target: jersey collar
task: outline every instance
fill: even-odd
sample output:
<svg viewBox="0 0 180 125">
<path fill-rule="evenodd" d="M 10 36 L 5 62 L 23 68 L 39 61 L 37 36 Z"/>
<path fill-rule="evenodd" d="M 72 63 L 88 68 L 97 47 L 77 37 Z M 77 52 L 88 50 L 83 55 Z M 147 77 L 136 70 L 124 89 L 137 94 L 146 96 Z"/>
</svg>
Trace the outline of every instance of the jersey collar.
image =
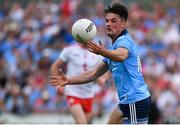
<svg viewBox="0 0 180 125">
<path fill-rule="evenodd" d="M 119 34 L 119 35 L 112 43 L 112 44 L 121 36 L 125 35 L 125 34 L 129 32 L 125 29 Z"/>
</svg>

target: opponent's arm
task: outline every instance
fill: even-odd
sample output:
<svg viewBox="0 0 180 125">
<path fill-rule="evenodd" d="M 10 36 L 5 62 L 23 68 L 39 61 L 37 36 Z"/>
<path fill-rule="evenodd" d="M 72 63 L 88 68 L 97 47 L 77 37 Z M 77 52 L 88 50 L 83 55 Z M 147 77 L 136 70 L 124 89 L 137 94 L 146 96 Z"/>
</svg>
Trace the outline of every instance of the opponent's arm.
<svg viewBox="0 0 180 125">
<path fill-rule="evenodd" d="M 105 73 L 100 77 L 96 79 L 96 83 L 103 87 L 106 81 L 111 77 L 112 77 L 110 71 L 108 71 Z"/>
<path fill-rule="evenodd" d="M 89 51 L 90 51 L 96 54 L 101 55 L 110 59 L 114 61 L 118 61 L 120 62 L 127 58 L 128 56 L 128 50 L 124 48 L 119 48 L 115 50 L 109 50 L 100 45 L 98 45 L 92 42 L 87 42 L 86 46 L 88 47 Z"/>
<path fill-rule="evenodd" d="M 51 66 L 50 71 L 50 78 L 54 76 L 58 76 L 62 75 L 61 72 L 61 67 L 65 64 L 61 59 L 57 59 Z M 56 86 L 57 93 L 61 95 L 65 94 L 64 93 L 64 87 L 58 86 Z M 50 83 L 51 85 L 51 82 Z"/>
<path fill-rule="evenodd" d="M 51 66 L 50 71 L 50 76 L 57 76 L 61 75 L 61 74 L 60 70 L 62 66 L 64 63 L 61 59 L 57 59 Z"/>
<path fill-rule="evenodd" d="M 81 75 L 69 78 L 67 78 L 64 74 L 60 76 L 52 76 L 50 82 L 53 86 L 57 86 L 58 85 L 62 86 L 69 85 L 84 84 L 91 82 L 95 80 L 99 77 L 106 72 L 107 72 L 108 68 L 108 66 L 103 62 L 101 62 L 94 70 L 85 72 L 86 73 L 82 73 Z"/>
</svg>

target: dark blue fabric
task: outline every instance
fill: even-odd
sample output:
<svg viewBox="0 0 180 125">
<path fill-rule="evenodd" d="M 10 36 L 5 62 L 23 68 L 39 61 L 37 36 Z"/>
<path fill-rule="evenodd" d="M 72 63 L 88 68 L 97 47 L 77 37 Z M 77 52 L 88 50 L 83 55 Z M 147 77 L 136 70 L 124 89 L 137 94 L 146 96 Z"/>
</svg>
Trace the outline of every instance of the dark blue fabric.
<svg viewBox="0 0 180 125">
<path fill-rule="evenodd" d="M 150 111 L 151 103 L 151 97 L 149 97 L 140 101 L 135 102 L 136 112 L 137 121 L 139 119 L 149 118 L 148 117 L 148 115 Z M 120 109 L 123 113 L 123 117 L 128 117 L 126 118 L 130 119 L 130 113 L 129 104 L 119 104 L 119 107 Z"/>
</svg>

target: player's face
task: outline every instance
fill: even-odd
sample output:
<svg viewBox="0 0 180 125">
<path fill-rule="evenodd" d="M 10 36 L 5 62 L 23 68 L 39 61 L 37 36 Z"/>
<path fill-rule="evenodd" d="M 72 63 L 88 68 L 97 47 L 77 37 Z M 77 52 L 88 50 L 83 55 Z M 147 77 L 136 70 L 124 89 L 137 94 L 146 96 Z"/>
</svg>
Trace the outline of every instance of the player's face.
<svg viewBox="0 0 180 125">
<path fill-rule="evenodd" d="M 106 16 L 106 22 L 105 26 L 106 32 L 107 35 L 112 38 L 112 40 L 116 39 L 124 28 L 125 28 L 125 21 L 119 17 L 119 15 L 112 13 L 108 13 Z"/>
</svg>

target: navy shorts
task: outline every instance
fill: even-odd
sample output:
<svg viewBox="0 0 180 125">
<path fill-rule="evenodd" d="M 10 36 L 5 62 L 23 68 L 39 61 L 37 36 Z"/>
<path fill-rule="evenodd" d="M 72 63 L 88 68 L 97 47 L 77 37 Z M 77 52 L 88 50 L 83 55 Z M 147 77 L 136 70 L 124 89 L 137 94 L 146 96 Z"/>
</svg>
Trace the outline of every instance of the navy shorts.
<svg viewBox="0 0 180 125">
<path fill-rule="evenodd" d="M 150 111 L 151 103 L 151 97 L 148 97 L 148 98 L 138 101 L 134 103 L 124 104 L 119 104 L 119 107 L 123 114 L 123 123 L 126 124 L 147 124 L 148 122 L 148 116 Z"/>
</svg>

